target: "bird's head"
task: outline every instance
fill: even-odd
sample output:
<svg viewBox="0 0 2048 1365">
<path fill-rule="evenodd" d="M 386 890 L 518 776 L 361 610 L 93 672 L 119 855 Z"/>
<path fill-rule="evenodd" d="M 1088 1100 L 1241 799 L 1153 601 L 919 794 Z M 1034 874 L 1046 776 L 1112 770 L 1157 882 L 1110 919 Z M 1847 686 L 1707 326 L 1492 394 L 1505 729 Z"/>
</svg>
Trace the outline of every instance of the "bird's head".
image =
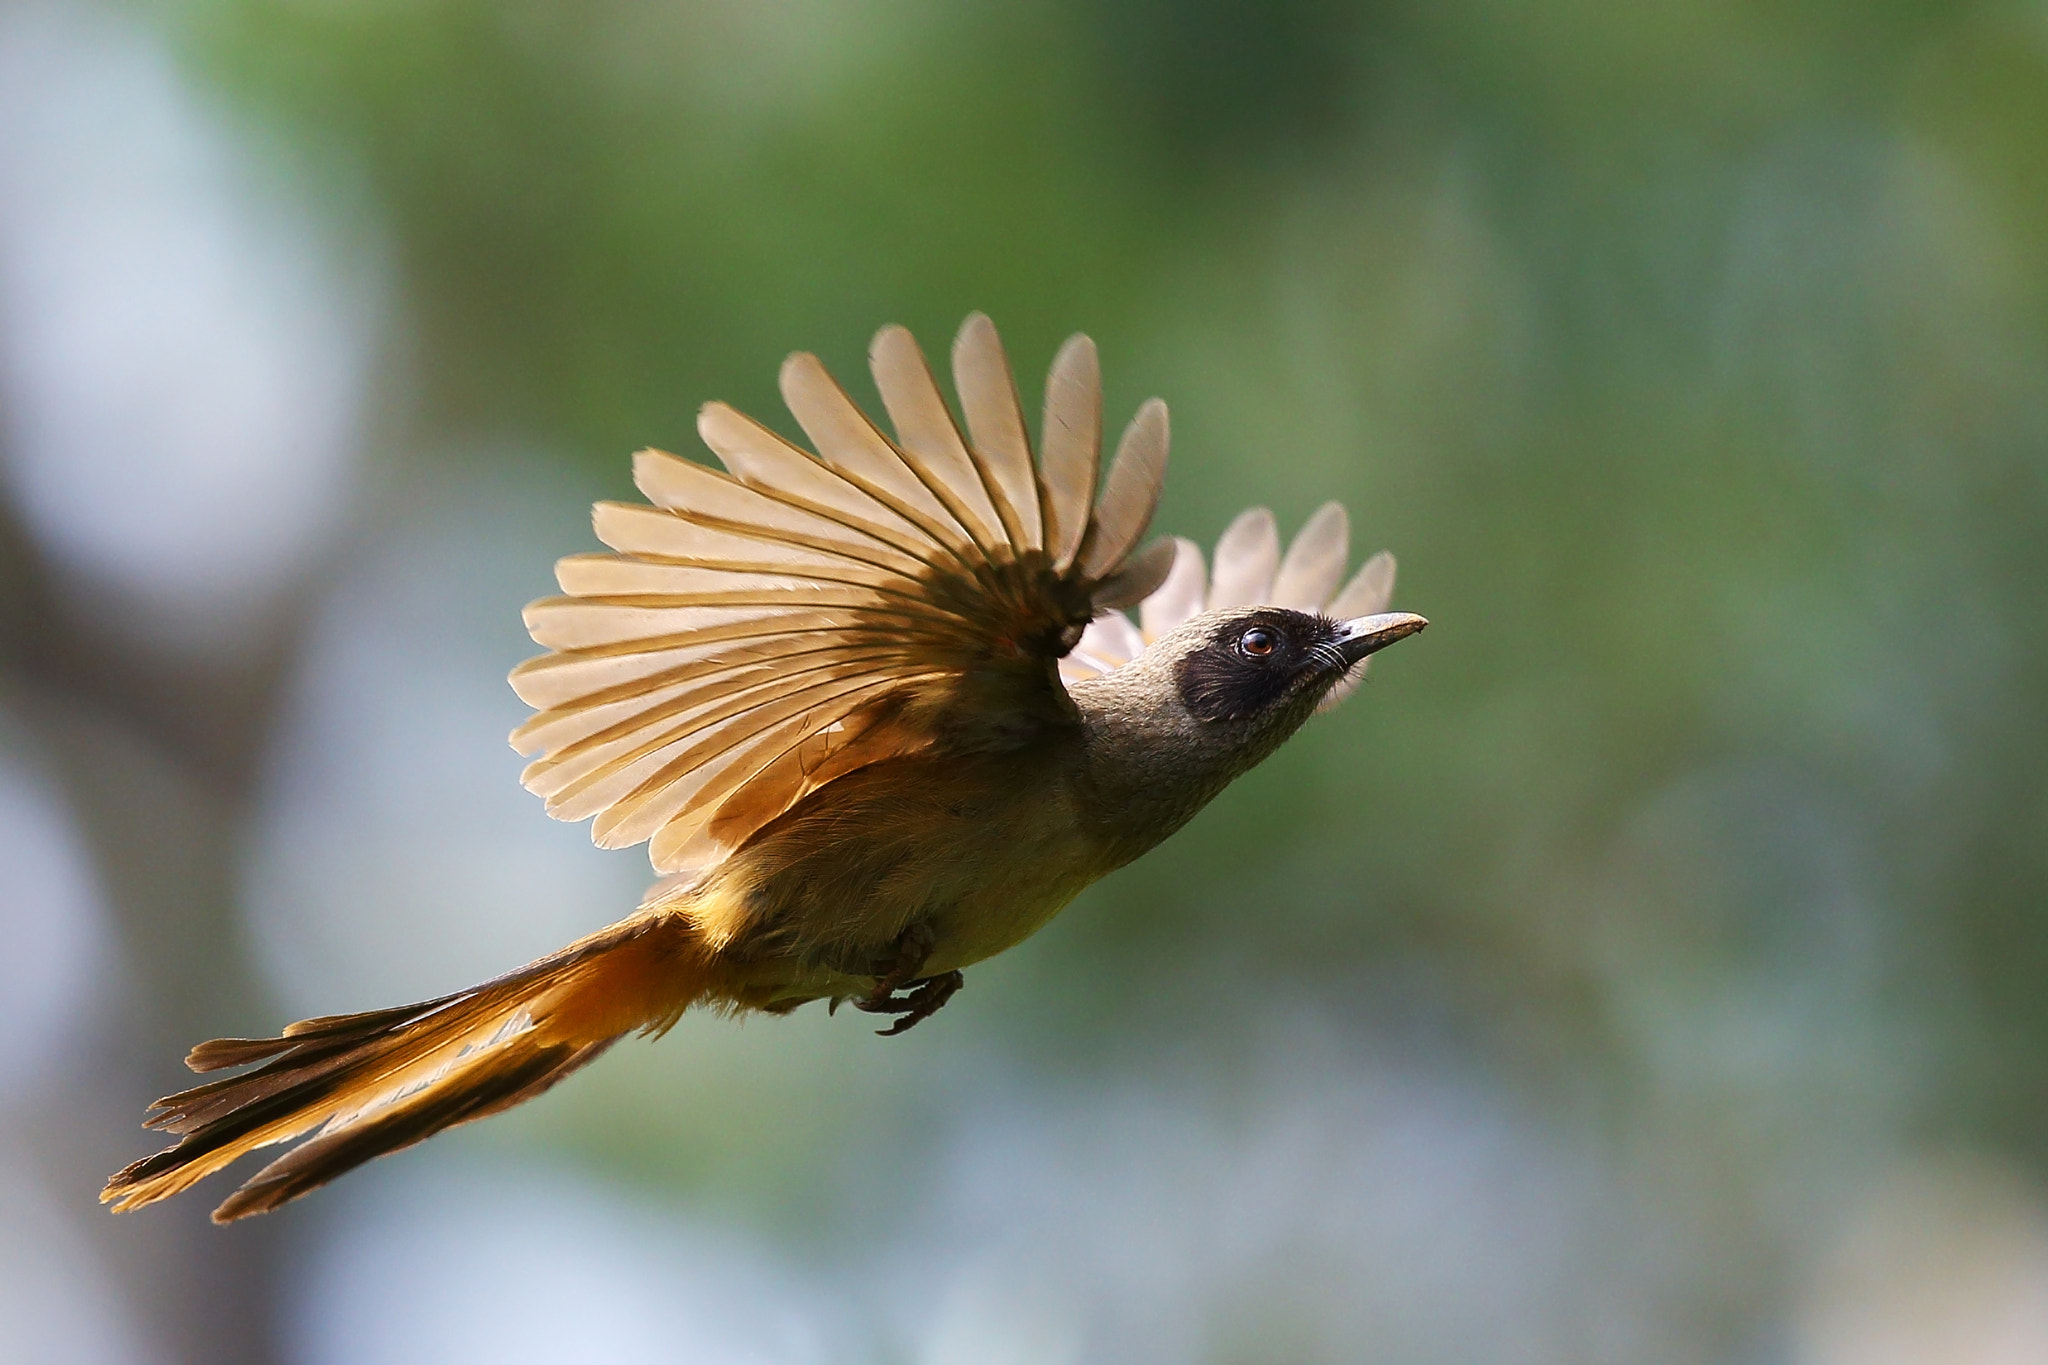
<svg viewBox="0 0 2048 1365">
<path fill-rule="evenodd" d="M 1169 663 L 1178 703 L 1196 725 L 1228 727 L 1258 734 L 1275 727 L 1291 733 L 1341 681 L 1369 655 L 1426 627 L 1426 619 L 1411 613 L 1384 613 L 1342 621 L 1279 607 L 1259 606 L 1207 613 L 1192 619 L 1155 645 L 1162 663 Z"/>
<path fill-rule="evenodd" d="M 1419 614 L 1392 612 L 1341 620 L 1274 606 L 1246 606 L 1198 614 L 1150 644 L 1136 659 L 1103 675 L 1078 682 L 1070 688 L 1084 715 L 1093 717 L 1102 736 L 1151 795 L 1177 791 L 1198 806 L 1229 781 L 1267 757 L 1317 710 L 1318 706 L 1373 653 L 1427 626 Z"/>
</svg>

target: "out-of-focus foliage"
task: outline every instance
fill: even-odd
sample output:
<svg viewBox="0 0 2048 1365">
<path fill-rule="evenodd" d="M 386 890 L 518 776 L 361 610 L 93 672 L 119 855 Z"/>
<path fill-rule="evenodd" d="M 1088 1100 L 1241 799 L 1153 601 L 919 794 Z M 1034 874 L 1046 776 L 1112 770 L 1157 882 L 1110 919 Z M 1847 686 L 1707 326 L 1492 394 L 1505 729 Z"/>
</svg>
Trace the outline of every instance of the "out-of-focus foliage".
<svg viewBox="0 0 2048 1365">
<path fill-rule="evenodd" d="M 588 921 L 507 929 L 484 955 L 464 926 L 554 874 L 423 873 L 438 836 L 489 860 L 506 836 L 377 812 L 470 804 L 463 757 L 409 779 L 406 762 L 473 721 L 478 753 L 519 712 L 494 679 L 522 653 L 515 620 L 593 494 L 622 495 L 634 446 L 693 451 L 695 407 L 719 396 L 792 431 L 772 388 L 784 352 L 812 348 L 851 382 L 877 325 L 904 321 L 934 350 L 975 307 L 1002 327 L 1030 406 L 1059 339 L 1084 328 L 1102 344 L 1113 421 L 1155 392 L 1172 403 L 1177 448 L 1160 529 L 1210 539 L 1240 506 L 1268 502 L 1289 530 L 1327 496 L 1348 504 L 1360 546 L 1401 555 L 1400 605 L 1434 624 L 1376 664 L 1369 688 L 1219 800 L 1185 835 L 1095 890 L 908 1041 L 878 1044 L 846 1019 L 686 1025 L 457 1150 L 557 1154 L 604 1179 L 704 1208 L 821 1265 L 887 1233 L 885 1269 L 833 1282 L 905 1359 L 1121 1359 L 1868 1360 L 1915 1226 L 2041 1253 L 2038 1183 L 2048 1174 L 2048 194 L 2048 18 L 2024 5 L 1794 0 L 1777 4 L 1039 0 L 1013 5 L 505 0 L 213 0 L 137 11 L 275 176 L 388 264 L 350 279 L 386 292 L 358 533 L 308 574 L 255 659 L 163 672 L 159 655 L 83 628 L 21 530 L 10 687 L 81 712 L 47 742 L 82 768 L 86 732 L 140 733 L 173 773 L 204 773 L 228 850 L 190 878 L 189 938 L 132 931 L 153 1085 L 193 1025 L 242 1032 L 383 990 L 448 988 L 338 964 L 385 954 L 482 975 Z M 344 1250 L 394 1207 L 335 1201 L 352 1216 L 297 1284 L 316 1324 L 352 1283 Z M 80 805 L 117 896 L 135 852 L 89 781 Z M 350 921 L 353 850 L 379 905 L 426 884 L 420 910 Z M 1106 1259 L 1101 1303 L 1060 1289 L 1061 1246 Z M 367 649 L 402 681 L 332 691 Z M 991 1277 L 918 1298 L 943 1261 Z M 517 763 L 493 751 L 473 790 L 510 790 Z M 1412 1272 L 1442 1297 L 1359 1286 Z M 222 927 L 239 893 L 254 953 Z"/>
</svg>

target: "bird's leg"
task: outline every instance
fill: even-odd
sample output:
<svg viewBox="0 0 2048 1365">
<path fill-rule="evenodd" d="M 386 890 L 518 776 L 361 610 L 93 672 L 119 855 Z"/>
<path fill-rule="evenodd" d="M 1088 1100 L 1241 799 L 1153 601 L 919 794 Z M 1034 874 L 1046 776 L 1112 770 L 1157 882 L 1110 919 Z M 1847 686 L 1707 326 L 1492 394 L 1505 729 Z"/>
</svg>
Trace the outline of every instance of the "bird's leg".
<svg viewBox="0 0 2048 1365">
<path fill-rule="evenodd" d="M 906 930 L 898 940 L 896 954 L 886 971 L 878 977 L 872 992 L 853 1003 L 864 1012 L 901 1015 L 888 1029 L 877 1031 L 882 1036 L 898 1035 L 939 1010 L 964 982 L 962 974 L 957 969 L 918 982 L 911 990 L 903 991 L 917 976 L 934 948 L 934 936 L 928 924 L 917 924 Z"/>
<path fill-rule="evenodd" d="M 896 942 L 894 955 L 867 997 L 858 1003 L 860 1008 L 873 1012 L 877 1002 L 885 1002 L 897 991 L 914 980 L 935 947 L 935 935 L 928 922 L 920 921 L 905 929 Z"/>
</svg>

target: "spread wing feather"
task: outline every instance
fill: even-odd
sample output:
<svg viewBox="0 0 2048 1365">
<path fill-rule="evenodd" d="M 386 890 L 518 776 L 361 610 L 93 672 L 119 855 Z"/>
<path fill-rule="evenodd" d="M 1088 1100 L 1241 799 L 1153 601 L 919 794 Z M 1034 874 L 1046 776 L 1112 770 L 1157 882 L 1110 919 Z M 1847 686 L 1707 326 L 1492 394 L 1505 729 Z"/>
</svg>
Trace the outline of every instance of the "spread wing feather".
<svg viewBox="0 0 2048 1365">
<path fill-rule="evenodd" d="M 1209 609 L 1268 604 L 1281 553 L 1274 515 L 1265 507 L 1254 507 L 1240 514 L 1226 529 L 1216 545 Z"/>
<path fill-rule="evenodd" d="M 1326 609 L 1326 614 L 1339 619 L 1377 614 L 1387 610 L 1393 594 L 1397 567 L 1395 558 L 1390 551 L 1382 550 L 1367 560 Z M 1331 709 L 1353 693 L 1362 683 L 1371 660 L 1367 658 L 1352 669 L 1325 697 L 1320 709 Z"/>
<path fill-rule="evenodd" d="M 924 567 L 916 553 L 892 542 L 880 529 L 848 524 L 808 509 L 796 500 L 750 487 L 729 476 L 657 450 L 636 453 L 634 464 L 635 483 L 657 508 L 683 515 L 688 521 L 760 540 L 826 552 L 915 578 Z"/>
<path fill-rule="evenodd" d="M 962 326 L 953 349 L 954 378 L 970 433 L 981 458 L 979 469 L 989 481 L 990 491 L 1000 509 L 1011 544 L 1021 550 L 1042 549 L 1044 541 L 1035 473 L 1021 407 L 1010 367 L 994 327 L 985 314 L 973 313 Z"/>
<path fill-rule="evenodd" d="M 1346 586 L 1333 600 L 1327 610 L 1331 616 L 1344 618 L 1376 614 L 1386 610 L 1391 600 L 1398 565 L 1392 553 L 1383 550 L 1365 562 Z"/>
<path fill-rule="evenodd" d="M 915 557 L 922 550 L 926 537 L 915 524 L 851 480 L 748 417 L 721 403 L 709 403 L 699 412 L 699 436 L 738 481 L 786 502 L 803 505 L 816 513 L 881 540 Z"/>
<path fill-rule="evenodd" d="M 780 372 L 783 401 L 816 447 L 821 460 L 917 525 L 933 543 L 967 555 L 993 544 L 989 530 L 962 508 L 956 492 L 920 467 L 920 460 L 891 443 L 809 352 L 791 355 Z M 950 504 L 941 490 L 955 492 Z"/>
<path fill-rule="evenodd" d="M 1168 577 L 1175 562 L 1177 553 L 1175 540 L 1161 537 L 1147 545 L 1145 549 L 1128 557 L 1117 571 L 1102 581 L 1093 598 L 1098 609 L 1112 609 L 1136 606 L 1158 589 Z"/>
<path fill-rule="evenodd" d="M 778 538 L 771 528 L 739 522 L 726 523 L 743 529 L 725 529 L 714 513 L 698 511 L 688 521 L 662 506 L 602 502 L 593 508 L 593 525 L 598 538 L 613 549 L 642 560 L 738 570 L 759 569 L 800 571 L 813 578 L 879 586 L 889 576 L 913 582 L 922 568 L 920 562 L 877 541 L 867 543 L 842 538 L 838 548 L 807 543 L 803 539 Z M 801 526 L 789 534 L 802 537 Z"/>
<path fill-rule="evenodd" d="M 1163 485 L 1169 438 L 1167 409 L 1164 403 L 1154 398 L 1143 404 L 1123 435 L 1081 549 L 1082 573 L 1095 578 L 1108 577 L 1138 543 L 1153 517 Z"/>
<path fill-rule="evenodd" d="M 1348 556 L 1348 519 L 1342 505 L 1332 501 L 1318 509 L 1295 536 L 1281 562 L 1270 592 L 1273 603 L 1299 611 L 1319 611 L 1332 597 L 1344 573 Z"/>
<path fill-rule="evenodd" d="M 1057 570 L 1064 572 L 1073 564 L 1087 530 L 1098 479 L 1102 408 L 1099 356 L 1091 338 L 1078 334 L 1066 341 L 1053 362 L 1046 387 L 1040 474 L 1045 518 L 1045 543 Z"/>
<path fill-rule="evenodd" d="M 1144 640 L 1155 639 L 1206 609 L 1208 574 L 1200 546 L 1185 538 L 1175 538 L 1176 557 L 1167 578 L 1156 591 L 1146 597 L 1140 604 L 1140 624 Z"/>
<path fill-rule="evenodd" d="M 1348 517 L 1340 504 L 1330 501 L 1312 514 L 1282 555 L 1275 521 L 1267 508 L 1250 508 L 1232 521 L 1215 547 L 1213 576 L 1205 568 L 1201 549 L 1191 541 L 1174 539 L 1170 568 L 1159 585 L 1139 602 L 1138 625 L 1118 611 L 1093 619 L 1073 651 L 1059 662 L 1061 678 L 1070 684 L 1124 665 L 1154 641 L 1203 611 L 1230 606 L 1275 605 L 1345 619 L 1385 612 L 1392 596 L 1397 563 L 1385 550 L 1370 557 L 1340 590 L 1348 555 Z M 1370 660 L 1358 665 L 1326 696 L 1321 709 L 1329 710 L 1357 689 Z"/>
<path fill-rule="evenodd" d="M 817 455 L 721 403 L 703 408 L 698 431 L 725 471 L 647 450 L 634 457 L 635 482 L 652 505 L 599 503 L 593 526 L 612 553 L 568 556 L 556 566 L 561 593 L 527 608 L 528 630 L 550 652 L 513 670 L 512 687 L 538 712 L 512 734 L 513 746 L 534 757 L 522 778 L 559 819 L 593 819 L 593 839 L 608 847 L 648 841 L 656 869 L 676 875 L 711 866 L 819 786 L 861 766 L 936 744 L 1019 743 L 1036 726 L 1071 723 L 1074 713 L 1053 667 L 1101 613 L 1146 599 L 1179 562 L 1174 541 L 1137 549 L 1157 502 L 1168 450 L 1165 406 L 1149 402 L 1130 426 L 1099 501 L 1100 381 L 1093 345 L 1078 337 L 1062 349 L 1048 382 L 1044 458 L 1035 464 L 1010 368 L 992 324 L 977 314 L 963 326 L 952 356 L 966 432 L 956 423 L 916 343 L 903 328 L 884 328 L 870 350 L 871 368 L 895 435 L 880 430 L 811 355 L 793 355 L 781 369 L 782 394 Z"/>
</svg>

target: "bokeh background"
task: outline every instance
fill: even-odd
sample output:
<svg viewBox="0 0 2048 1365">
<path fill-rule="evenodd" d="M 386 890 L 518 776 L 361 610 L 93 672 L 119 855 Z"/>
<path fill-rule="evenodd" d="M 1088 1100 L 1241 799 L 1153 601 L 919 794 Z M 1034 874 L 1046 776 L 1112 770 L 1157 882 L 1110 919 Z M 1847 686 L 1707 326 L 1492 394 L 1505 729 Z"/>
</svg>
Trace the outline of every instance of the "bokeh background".
<svg viewBox="0 0 2048 1365">
<path fill-rule="evenodd" d="M 924 0 L 198 0 L 0 1 L 0 1361 L 328 1365 L 445 1361 L 1667 1365 L 2021 1365 L 2048 1358 L 2048 8 L 2014 1 L 1027 0 L 997 7 Z M 95 1208 L 99 1180 L 153 1145 L 135 1124 L 193 1041 L 467 985 L 616 917 L 649 876 L 639 852 L 601 854 L 519 789 L 506 669 L 531 651 L 517 618 L 644 443 L 693 452 L 696 405 L 717 396 L 782 423 L 772 377 L 796 347 L 856 379 L 873 328 L 901 320 L 938 348 L 974 307 L 1004 328 L 1030 405 L 1059 339 L 1084 328 L 1102 344 L 1115 423 L 1154 392 L 1173 403 L 1177 449 L 1160 527 L 1206 539 L 1255 501 L 1292 527 L 1328 496 L 1352 508 L 1360 553 L 1388 545 L 1431 632 L 1380 660 L 1371 683 L 1151 857 L 1100 885 L 911 1036 L 880 1042 L 863 1016 L 684 1022 L 662 1046 L 628 1045 L 538 1104 L 384 1162 L 270 1218 L 217 1231 L 204 1218 L 227 1184 L 118 1220 Z"/>
</svg>

